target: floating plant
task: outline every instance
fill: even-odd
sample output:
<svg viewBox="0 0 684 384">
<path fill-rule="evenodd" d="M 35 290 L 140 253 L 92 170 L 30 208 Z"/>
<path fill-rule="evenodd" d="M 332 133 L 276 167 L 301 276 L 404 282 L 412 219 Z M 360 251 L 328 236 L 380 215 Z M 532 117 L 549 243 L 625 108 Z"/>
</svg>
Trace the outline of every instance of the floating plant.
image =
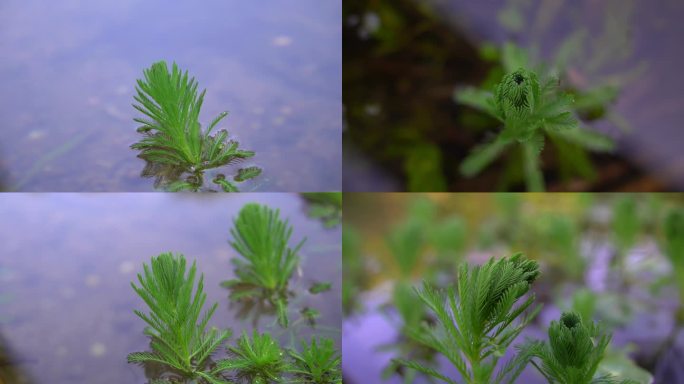
<svg viewBox="0 0 684 384">
<path fill-rule="evenodd" d="M 297 383 L 322 384 L 338 384 L 342 383 L 342 378 L 340 366 L 341 362 L 341 356 L 335 348 L 334 343 L 331 339 L 323 338 L 317 340 L 313 337 L 308 345 L 304 340 L 301 344 L 301 353 L 290 349 L 289 353 L 293 360 L 291 371 L 296 377 L 292 382 Z"/>
<path fill-rule="evenodd" d="M 492 259 L 484 265 L 472 267 L 464 262 L 459 269 L 457 291 L 450 287 L 445 296 L 425 282 L 422 290 L 416 290 L 417 295 L 435 315 L 437 319 L 437 327 L 422 325 L 406 330 L 407 334 L 418 342 L 438 352 L 448 359 L 459 372 L 465 383 L 473 384 L 496 383 L 513 383 L 522 370 L 520 362 L 517 358 L 500 368 L 496 377 L 494 374 L 498 361 L 521 331 L 538 313 L 540 306 L 536 307 L 516 323 L 514 323 L 533 303 L 535 296 L 531 293 L 520 305 L 515 304 L 529 292 L 531 285 L 540 275 L 538 263 L 527 259 L 521 254 L 516 254 L 511 257 L 497 260 Z M 442 374 L 435 369 L 416 361 L 397 359 L 397 363 L 448 383 L 457 383 L 457 381 Z"/>
<path fill-rule="evenodd" d="M 333 228 L 340 225 L 342 221 L 342 192 L 312 192 L 310 193 L 302 193 L 301 196 L 308 202 L 308 217 L 320 220 L 326 228 Z"/>
<path fill-rule="evenodd" d="M 145 118 L 137 118 L 133 120 L 141 124 L 137 131 L 145 137 L 130 147 L 140 151 L 138 156 L 147 162 L 146 166 L 142 173 L 142 177 L 155 177 L 155 187 L 161 187 L 171 191 L 200 190 L 204 184 L 204 175 L 205 171 L 245 160 L 254 156 L 254 152 L 240 149 L 237 141 L 229 140 L 227 130 L 221 130 L 212 134 L 220 121 L 227 116 L 227 112 L 222 112 L 203 130 L 198 120 L 206 89 L 198 95 L 198 84 L 194 77 L 189 77 L 187 71 L 182 72 L 174 62 L 170 73 L 165 62 L 160 61 L 143 71 L 144 79 L 137 80 L 137 84 L 134 108 L 144 114 Z M 241 182 L 259 175 L 262 171 L 257 166 L 241 169 L 232 181 Z M 221 183 L 216 183 L 225 191 L 230 192 L 237 191 L 237 187 L 224 176 Z"/>
<path fill-rule="evenodd" d="M 264 384 L 281 381 L 281 375 L 286 372 L 289 368 L 288 364 L 284 358 L 284 354 L 279 345 L 268 333 L 260 334 L 255 330 L 250 338 L 245 332 L 238 341 L 236 346 L 229 348 L 230 358 L 221 360 L 216 363 L 215 373 L 223 371 L 237 371 L 237 379 L 246 380 L 250 383 L 257 384 Z"/>
<path fill-rule="evenodd" d="M 164 253 L 151 259 L 150 265 L 144 264 L 144 274 L 138 274 L 138 286 L 131 282 L 133 288 L 149 307 L 149 315 L 139 311 L 134 311 L 148 326 L 144 333 L 151 338 L 152 352 L 136 352 L 128 355 L 128 363 L 158 363 L 173 369 L 190 379 L 203 380 L 211 384 L 220 383 L 227 383 L 216 376 L 217 372 L 213 372 L 208 368 L 210 357 L 231 334 L 229 330 L 220 331 L 214 328 L 207 329 L 209 321 L 217 308 L 218 304 L 214 303 L 208 310 L 202 313 L 207 294 L 203 292 L 203 274 L 195 285 L 196 269 L 195 261 L 187 271 L 185 258 L 182 254 L 175 256 L 170 253 Z"/>
<path fill-rule="evenodd" d="M 291 276 L 299 264 L 298 252 L 304 243 L 305 239 L 299 242 L 294 248 L 290 248 L 289 243 L 293 229 L 287 220 L 281 220 L 279 210 L 274 210 L 266 206 L 250 203 L 243 207 L 234 221 L 234 227 L 230 232 L 233 238 L 231 245 L 241 257 L 232 259 L 235 266 L 235 279 L 224 282 L 222 285 L 231 289 L 231 298 L 235 300 L 265 300 L 268 304 L 276 309 L 278 320 L 281 326 L 287 327 L 289 322 L 287 312 L 289 291 L 288 287 Z"/>
</svg>

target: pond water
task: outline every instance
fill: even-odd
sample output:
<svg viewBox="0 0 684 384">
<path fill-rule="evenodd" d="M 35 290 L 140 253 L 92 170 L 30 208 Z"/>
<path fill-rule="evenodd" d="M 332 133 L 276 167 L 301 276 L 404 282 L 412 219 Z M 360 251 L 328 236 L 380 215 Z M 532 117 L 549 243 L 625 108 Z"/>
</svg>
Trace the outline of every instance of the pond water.
<svg viewBox="0 0 684 384">
<path fill-rule="evenodd" d="M 3 55 L 0 65 L 0 113 L 4 117 L 3 136 L 0 140 L 0 190 L 41 191 L 153 191 L 152 180 L 139 177 L 145 163 L 128 147 L 140 138 L 132 119 L 139 114 L 132 108 L 135 80 L 142 76 L 142 70 L 158 60 L 175 61 L 190 72 L 207 91 L 200 121 L 206 126 L 220 111 L 229 110 L 229 116 L 220 123 L 245 148 L 258 153 L 245 165 L 259 165 L 265 170 L 260 177 L 242 186 L 242 191 L 324 191 L 341 189 L 341 1 L 304 0 L 300 1 L 272 0 L 258 2 L 210 0 L 201 3 L 128 0 L 101 2 L 70 0 L 47 4 L 38 0 L 12 1 L 0 3 L 0 45 Z"/>
<path fill-rule="evenodd" d="M 230 343 L 244 330 L 251 332 L 252 321 L 238 318 L 236 308 L 229 307 L 228 292 L 218 284 L 233 277 L 231 258 L 237 255 L 228 244 L 232 220 L 244 203 L 257 202 L 279 209 L 294 227 L 293 242 L 305 237 L 307 241 L 301 252 L 301 268 L 293 278 L 294 288 L 309 287 L 312 282 L 330 281 L 334 289 L 316 296 L 300 294 L 290 305 L 290 327 L 287 332 L 276 326 L 274 316 L 264 316 L 256 323 L 259 331 L 268 331 L 277 336 L 284 347 L 293 347 L 293 340 L 318 335 L 332 338 L 340 345 L 341 310 L 340 301 L 341 268 L 340 229 L 324 229 L 321 222 L 308 218 L 305 203 L 296 195 L 273 194 L 209 195 L 123 194 L 5 194 L 0 197 L 0 352 L 0 382 L 25 383 L 145 383 L 144 368 L 126 363 L 126 355 L 131 352 L 148 350 L 148 338 L 143 335 L 144 323 L 132 313 L 134 309 L 145 309 L 143 302 L 131 289 L 130 283 L 142 269 L 142 263 L 162 252 L 182 253 L 190 260 L 197 260 L 198 271 L 204 273 L 207 303 L 219 303 L 211 325 L 234 330 Z M 321 315 L 314 330 L 297 313 L 304 305 L 320 310 Z"/>
</svg>

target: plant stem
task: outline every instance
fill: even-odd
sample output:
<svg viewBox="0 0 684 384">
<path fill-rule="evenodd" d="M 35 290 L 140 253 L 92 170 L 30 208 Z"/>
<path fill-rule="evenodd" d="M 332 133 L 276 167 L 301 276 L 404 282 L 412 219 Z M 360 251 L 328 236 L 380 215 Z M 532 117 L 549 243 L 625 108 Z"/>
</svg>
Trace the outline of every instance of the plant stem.
<svg viewBox="0 0 684 384">
<path fill-rule="evenodd" d="M 525 169 L 526 183 L 528 191 L 533 192 L 542 192 L 545 190 L 543 176 L 539 164 L 539 155 L 533 144 L 524 143 Z"/>
</svg>

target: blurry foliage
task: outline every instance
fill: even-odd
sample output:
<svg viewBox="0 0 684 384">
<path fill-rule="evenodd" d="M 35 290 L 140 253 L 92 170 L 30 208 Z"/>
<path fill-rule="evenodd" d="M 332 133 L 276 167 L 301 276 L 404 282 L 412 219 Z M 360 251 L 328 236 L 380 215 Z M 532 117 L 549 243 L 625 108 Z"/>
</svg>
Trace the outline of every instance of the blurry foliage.
<svg viewBox="0 0 684 384">
<path fill-rule="evenodd" d="M 453 118 L 449 84 L 466 81 L 477 68 L 478 59 L 474 47 L 442 22 L 429 2 L 416 2 L 412 0 L 383 0 L 371 2 L 360 0 L 343 1 L 344 95 L 345 117 L 349 127 L 344 134 L 345 141 L 350 140 L 368 155 L 385 166 L 389 171 L 401 175 L 410 191 L 441 191 L 449 188 L 450 158 L 461 149 L 455 147 L 451 154 L 444 145 Z"/>
<path fill-rule="evenodd" d="M 345 132 L 345 146 L 350 142 L 402 180 L 408 191 L 520 189 L 540 189 L 545 178 L 554 189 L 568 188 L 570 181 L 582 180 L 572 186 L 585 189 L 600 188 L 599 173 L 593 164 L 596 159 L 607 160 L 608 156 L 593 156 L 589 152 L 609 152 L 615 147 L 611 139 L 589 127 L 599 121 L 608 121 L 624 133 L 631 130 L 629 123 L 613 109 L 623 89 L 646 69 L 646 63 L 633 60 L 632 28 L 635 14 L 635 1 L 608 0 L 595 5 L 597 11 L 589 15 L 573 2 L 558 0 L 507 0 L 496 17 L 510 40 L 503 45 L 480 40 L 475 47 L 460 30 L 459 15 L 448 14 L 439 8 L 445 4 L 437 1 L 381 0 L 372 2 L 352 0 L 343 3 L 345 116 L 349 128 Z M 520 68 L 534 70 L 541 79 L 554 78 L 561 94 L 569 101 L 566 112 L 570 112 L 581 122 L 578 129 L 546 130 L 546 149 L 540 157 L 542 140 L 534 136 L 522 138 L 520 150 L 502 152 L 503 143 L 491 137 L 501 122 L 490 113 L 478 113 L 475 109 L 450 106 L 446 97 L 455 84 L 477 84 L 478 88 L 493 93 L 502 77 Z M 471 180 L 457 176 L 459 166 L 463 175 L 474 175 L 499 155 L 503 156 L 478 177 Z M 471 105 L 481 106 L 484 101 L 481 95 L 460 96 Z M 443 23 L 450 15 L 458 21 L 455 26 Z M 479 161 L 463 155 L 470 152 L 479 154 Z"/>
<path fill-rule="evenodd" d="M 427 367 L 438 368 L 436 351 L 418 342 L 409 336 L 410 330 L 419 327 L 424 323 L 434 323 L 434 316 L 428 313 L 428 309 L 419 297 L 415 295 L 414 289 L 408 282 L 396 282 L 393 292 L 392 304 L 385 307 L 389 320 L 393 322 L 398 329 L 399 335 L 395 341 L 378 347 L 382 350 L 392 351 L 394 356 L 398 358 L 413 361 Z M 384 369 L 382 375 L 385 380 L 396 374 L 402 377 L 405 383 L 413 383 L 419 371 L 408 369 L 398 360 L 392 360 Z M 392 307 L 396 312 L 399 318 L 392 316 Z"/>
<path fill-rule="evenodd" d="M 308 204 L 308 217 L 315 219 L 320 220 L 326 228 L 333 228 L 338 226 L 341 224 L 342 216 L 342 192 L 316 192 L 314 193 L 302 193 L 301 195 Z"/>
<path fill-rule="evenodd" d="M 343 269 L 342 298 L 342 304 L 345 315 L 349 315 L 359 307 L 357 300 L 360 293 L 367 285 L 367 274 L 361 249 L 361 239 L 359 233 L 350 225 L 345 224 L 342 233 L 342 259 Z"/>
<path fill-rule="evenodd" d="M 612 140 L 605 136 L 580 127 L 577 119 L 572 97 L 558 89 L 559 79 L 555 76 L 543 73 L 539 70 L 528 70 L 530 61 L 525 51 L 509 42 L 502 50 L 502 60 L 507 73 L 494 89 L 493 93 L 489 90 L 470 87 L 459 90 L 455 93 L 455 99 L 460 103 L 479 110 L 493 117 L 504 126 L 494 139 L 475 148 L 462 162 L 460 168 L 462 175 L 469 177 L 475 176 L 495 160 L 510 146 L 518 144 L 522 153 L 525 181 L 528 190 L 537 191 L 544 190 L 544 180 L 541 168 L 540 157 L 547 138 L 564 147 L 575 146 L 581 150 L 610 151 L 614 146 Z M 580 156 L 587 158 L 583 152 Z"/>
<path fill-rule="evenodd" d="M 620 254 L 624 254 L 628 250 L 634 246 L 637 241 L 641 231 L 641 221 L 638 215 L 636 202 L 632 197 L 627 196 L 619 199 L 615 202 L 613 209 L 613 217 L 612 224 L 614 236 L 614 242 Z"/>
<path fill-rule="evenodd" d="M 679 291 L 680 303 L 678 317 L 678 325 L 684 325 L 684 298 L 684 209 L 679 209 L 669 212 L 664 223 L 665 241 L 664 250 L 671 263 L 673 268 L 675 280 Z"/>
<path fill-rule="evenodd" d="M 463 255 L 467 241 L 467 225 L 456 215 L 438 217 L 437 205 L 429 199 L 419 198 L 413 200 L 407 208 L 406 218 L 391 228 L 385 238 L 386 247 L 391 257 L 391 263 L 388 267 L 398 271 L 400 279 L 409 280 L 418 273 L 426 261 L 442 269 L 448 274 L 455 269 Z"/>
</svg>

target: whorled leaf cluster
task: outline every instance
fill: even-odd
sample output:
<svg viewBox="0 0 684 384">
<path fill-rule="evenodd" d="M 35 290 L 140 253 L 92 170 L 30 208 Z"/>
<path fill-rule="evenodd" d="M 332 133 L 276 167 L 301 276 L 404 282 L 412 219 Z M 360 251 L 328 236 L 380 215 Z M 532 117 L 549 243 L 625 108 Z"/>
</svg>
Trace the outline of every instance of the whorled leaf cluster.
<svg viewBox="0 0 684 384">
<path fill-rule="evenodd" d="M 141 152 L 138 156 L 147 162 L 142 176 L 156 178 L 155 184 L 173 191 L 188 190 L 198 190 L 204 183 L 203 177 L 206 170 L 236 163 L 254 156 L 254 152 L 240 149 L 238 141 L 230 140 L 226 130 L 214 131 L 220 121 L 227 116 L 227 112 L 221 112 L 204 130 L 198 120 L 206 90 L 198 94 L 198 84 L 194 77 L 189 77 L 188 72 L 182 72 L 174 62 L 170 72 L 165 61 L 159 61 L 143 71 L 144 78 L 137 80 L 134 108 L 146 116 L 133 119 L 142 125 L 136 130 L 143 135 L 142 139 L 130 147 Z M 240 182 L 260 174 L 250 167 L 248 172 L 240 172 L 233 181 Z M 231 183 L 229 187 L 220 186 L 227 192 L 237 188 Z M 189 175 L 182 180 L 184 174 Z"/>
<path fill-rule="evenodd" d="M 572 96 L 559 90 L 557 77 L 549 76 L 541 78 L 535 71 L 522 67 L 505 74 L 493 92 L 472 88 L 467 88 L 456 92 L 457 102 L 479 109 L 493 117 L 503 125 L 494 139 L 475 148 L 461 163 L 460 170 L 464 176 L 471 177 L 479 173 L 497 159 L 506 149 L 515 144 L 519 145 L 523 154 L 525 179 L 528 190 L 544 190 L 544 182 L 539 158 L 546 142 L 546 138 L 570 142 L 583 148 L 596 151 L 611 151 L 615 145 L 608 137 L 581 127 L 575 112 Z"/>
<path fill-rule="evenodd" d="M 562 384 L 626 384 L 635 383 L 631 380 L 624 380 L 618 379 L 609 374 L 597 375 L 598 368 L 605 355 L 606 349 L 611 341 L 611 335 L 593 322 L 586 323 L 579 314 L 574 312 L 564 312 L 559 321 L 552 321 L 548 331 L 549 342 L 537 341 L 531 341 L 518 348 L 520 354 L 525 356 L 532 364 L 547 380 L 551 384 L 557 383 Z"/>
<path fill-rule="evenodd" d="M 498 361 L 508 347 L 532 318 L 537 314 L 540 307 L 533 308 L 529 313 L 524 314 L 533 304 L 535 294 L 531 294 L 521 303 L 517 302 L 529 292 L 531 285 L 540 274 L 538 264 L 521 254 L 516 254 L 511 257 L 497 260 L 492 259 L 484 265 L 472 267 L 465 263 L 459 269 L 457 291 L 450 287 L 444 295 L 426 283 L 422 290 L 415 291 L 423 302 L 435 315 L 438 321 L 438 327 L 423 326 L 407 330 L 407 334 L 418 342 L 423 344 L 445 356 L 458 371 L 465 383 L 512 383 L 521 371 L 516 364 L 511 363 L 501 367 L 497 375 L 494 374 Z M 445 376 L 433 369 L 415 361 L 397 360 L 400 364 L 449 383 L 457 383 L 455 379 Z"/>
<path fill-rule="evenodd" d="M 298 244 L 291 248 L 289 244 L 293 229 L 287 220 L 281 220 L 279 211 L 255 203 L 251 203 L 244 206 L 239 213 L 230 232 L 232 236 L 231 246 L 242 257 L 233 259 L 235 270 L 236 278 L 223 283 L 224 286 L 232 290 L 232 299 L 262 299 L 267 301 L 276 308 L 280 324 L 284 327 L 288 326 L 287 306 L 288 302 L 288 287 L 290 279 L 299 262 L 298 252 L 306 240 L 301 240 Z"/>
</svg>

